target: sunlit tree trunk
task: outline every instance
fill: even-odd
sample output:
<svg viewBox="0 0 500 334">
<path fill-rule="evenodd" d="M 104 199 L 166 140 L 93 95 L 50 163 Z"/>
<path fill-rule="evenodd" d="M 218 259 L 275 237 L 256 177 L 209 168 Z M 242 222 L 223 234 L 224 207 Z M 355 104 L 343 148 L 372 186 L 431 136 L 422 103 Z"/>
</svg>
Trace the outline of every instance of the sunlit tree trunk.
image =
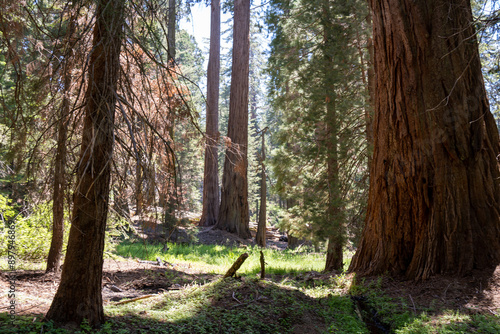
<svg viewBox="0 0 500 334">
<path fill-rule="evenodd" d="M 247 157 L 248 147 L 248 102 L 249 80 L 249 40 L 250 0 L 235 0 L 234 7 L 233 49 L 230 97 L 230 106 L 228 126 L 228 136 L 231 142 L 226 152 L 223 175 L 221 197 L 221 204 L 217 223 L 217 227 L 236 234 L 243 238 L 250 238 L 249 222 L 248 189 L 247 169 L 248 161 Z"/>
<path fill-rule="evenodd" d="M 462 0 L 370 0 L 373 13 L 374 55 L 376 85 L 373 127 L 374 135 L 374 150 L 366 225 L 360 245 L 349 269 L 363 275 L 389 273 L 413 279 L 425 279 L 436 274 L 462 274 L 478 269 L 494 266 L 500 262 L 499 176 L 499 136 L 486 96 L 471 11 L 470 2 Z"/>
<path fill-rule="evenodd" d="M 219 136 L 218 127 L 219 80 L 220 70 L 220 0 L 212 0 L 211 7 L 211 22 L 210 51 L 207 75 L 207 97 L 206 120 L 206 132 L 207 140 L 205 152 L 204 180 L 203 193 L 203 207 L 202 216 L 200 220 L 200 226 L 210 226 L 216 224 L 219 211 L 218 158 L 217 148 Z"/>
<path fill-rule="evenodd" d="M 71 51 L 72 43 L 72 38 L 75 28 L 74 18 L 70 16 L 65 39 L 66 44 L 65 49 L 63 72 L 63 80 L 64 88 L 58 123 L 57 145 L 55 161 L 54 174 L 53 207 L 52 206 L 53 216 L 53 223 L 51 244 L 48 255 L 46 272 L 55 271 L 59 271 L 63 243 L 64 229 L 64 202 L 66 187 L 66 175 L 65 170 L 67 149 L 66 151 L 67 140 L 68 124 L 70 116 L 70 107 L 71 101 L 69 97 L 72 81 L 73 55 Z"/>
<path fill-rule="evenodd" d="M 124 5 L 123 0 L 98 0 L 97 4 L 93 43 L 88 69 L 88 86 L 86 94 L 85 116 L 82 134 L 81 156 L 78 164 L 76 188 L 74 194 L 73 214 L 66 257 L 61 276 L 61 281 L 46 318 L 58 322 L 74 322 L 79 323 L 84 319 L 94 326 L 104 323 L 102 296 L 102 272 L 105 230 L 108 210 L 111 162 L 114 142 L 114 125 L 117 81 L 119 73 L 119 58 L 122 36 Z"/>
<path fill-rule="evenodd" d="M 266 236 L 267 204 L 267 192 L 266 175 L 264 162 L 266 158 L 265 149 L 265 130 L 261 133 L 262 139 L 262 146 L 261 151 L 262 151 L 260 159 L 261 161 L 261 174 L 260 195 L 261 201 L 260 208 L 258 216 L 258 224 L 255 242 L 261 247 L 266 247 Z"/>
</svg>

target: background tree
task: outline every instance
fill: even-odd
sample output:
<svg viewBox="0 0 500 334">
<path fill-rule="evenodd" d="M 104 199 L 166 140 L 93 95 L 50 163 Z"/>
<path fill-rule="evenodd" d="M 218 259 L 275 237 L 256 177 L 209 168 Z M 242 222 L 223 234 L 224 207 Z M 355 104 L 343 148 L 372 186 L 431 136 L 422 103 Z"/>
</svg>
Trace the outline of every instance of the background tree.
<svg viewBox="0 0 500 334">
<path fill-rule="evenodd" d="M 475 268 L 485 268 L 497 264 L 500 259 L 499 231 L 499 166 L 496 158 L 499 153 L 498 131 L 488 106 L 469 1 L 447 0 L 412 2 L 404 0 L 369 1 L 373 14 L 376 83 L 374 125 L 374 149 L 366 225 L 361 243 L 349 269 L 363 275 L 387 272 L 413 279 L 425 279 L 436 274 L 464 274 Z"/>
<path fill-rule="evenodd" d="M 207 74 L 207 93 L 206 116 L 206 139 L 203 192 L 203 205 L 202 214 L 199 224 L 201 226 L 210 226 L 216 224 L 219 211 L 219 205 L 218 152 L 217 148 L 219 137 L 219 110 L 218 106 L 219 102 L 220 50 L 220 0 L 211 0 L 211 20 L 210 43 L 210 50 Z"/>
<path fill-rule="evenodd" d="M 274 138 L 277 147 L 273 154 L 272 163 L 276 179 L 275 189 L 287 202 L 287 212 L 282 225 L 289 233 L 290 246 L 299 237 L 319 242 L 328 240 L 326 270 L 341 270 L 343 266 L 343 247 L 346 241 L 347 229 L 352 232 L 363 214 L 362 194 L 365 188 L 362 182 L 353 182 L 357 179 L 361 181 L 366 173 L 366 145 L 364 129 L 364 106 L 367 100 L 361 77 L 366 68 L 359 55 L 357 36 L 363 36 L 365 13 L 365 3 L 360 1 L 349 1 L 341 3 L 326 1 L 305 1 L 301 2 L 275 1 L 268 19 L 269 26 L 274 33 L 269 71 L 271 76 L 271 97 L 274 109 L 274 118 L 279 125 Z M 301 15 L 304 10 L 311 14 Z"/>
<path fill-rule="evenodd" d="M 63 245 L 64 233 L 64 209 L 67 178 L 65 173 L 67 156 L 67 142 L 69 123 L 71 119 L 71 100 L 72 72 L 75 61 L 73 51 L 75 47 L 75 35 L 76 23 L 75 14 L 70 12 L 67 18 L 66 31 L 64 39 L 62 57 L 64 59 L 62 67 L 62 77 L 63 87 L 62 98 L 57 129 L 57 146 L 55 160 L 54 176 L 53 203 L 53 223 L 51 244 L 47 259 L 47 272 L 54 271 L 59 271 L 60 262 Z"/>
<path fill-rule="evenodd" d="M 250 0 L 236 0 L 234 6 L 233 50 L 232 63 L 228 136 L 230 143 L 226 151 L 221 194 L 221 204 L 217 221 L 217 228 L 226 230 L 244 238 L 250 238 L 249 222 L 247 169 L 248 165 L 247 157 L 248 147 L 248 95 L 249 51 Z"/>
</svg>

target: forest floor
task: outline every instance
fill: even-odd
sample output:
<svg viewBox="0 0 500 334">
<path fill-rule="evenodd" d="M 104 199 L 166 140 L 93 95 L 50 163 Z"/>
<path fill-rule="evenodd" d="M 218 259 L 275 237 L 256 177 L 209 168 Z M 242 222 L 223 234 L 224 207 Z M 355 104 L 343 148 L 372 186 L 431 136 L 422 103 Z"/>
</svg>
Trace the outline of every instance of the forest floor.
<svg viewBox="0 0 500 334">
<path fill-rule="evenodd" d="M 286 243 L 271 238 L 269 245 L 275 251 L 266 260 L 270 269 L 265 281 L 259 279 L 259 268 L 242 270 L 239 278 L 222 279 L 222 273 L 229 268 L 232 260 L 215 271 L 190 260 L 176 261 L 181 255 L 170 254 L 168 259 L 163 255 L 161 266 L 149 257 L 141 256 L 146 260 L 118 256 L 104 260 L 103 297 L 108 322 L 99 330 L 94 330 L 85 325 L 57 328 L 54 324 L 41 322 L 57 289 L 61 277 L 57 274 L 46 274 L 41 270 L 16 270 L 16 322 L 14 326 L 8 324 L 6 312 L 9 300 L 6 293 L 0 294 L 0 333 L 262 333 L 500 333 L 500 267 L 495 270 L 476 272 L 464 277 L 439 276 L 420 282 L 396 280 L 385 276 L 359 279 L 352 274 L 323 273 L 319 270 L 273 270 L 273 261 L 283 254 Z M 197 245 L 189 246 L 188 252 L 195 253 L 202 244 L 209 242 L 222 245 L 215 251 L 236 256 L 244 252 L 257 253 L 250 240 L 242 240 L 226 232 L 210 229 L 198 230 Z M 8 292 L 9 287 L 6 271 L 0 275 L 0 291 Z M 304 255 L 296 253 L 288 255 L 299 257 Z M 180 251 L 173 248 L 166 253 Z"/>
</svg>

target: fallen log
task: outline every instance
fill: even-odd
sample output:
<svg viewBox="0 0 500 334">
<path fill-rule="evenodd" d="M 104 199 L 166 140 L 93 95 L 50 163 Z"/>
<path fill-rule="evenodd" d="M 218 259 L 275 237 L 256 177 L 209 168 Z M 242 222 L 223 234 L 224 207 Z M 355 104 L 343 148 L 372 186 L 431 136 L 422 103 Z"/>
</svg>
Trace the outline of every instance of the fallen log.
<svg viewBox="0 0 500 334">
<path fill-rule="evenodd" d="M 138 297 L 123 301 L 118 302 L 113 305 L 119 305 L 133 302 L 139 300 L 148 298 L 153 297 L 158 295 L 156 294 L 149 294 L 151 295 L 146 295 Z"/>
<path fill-rule="evenodd" d="M 223 277 L 224 278 L 231 277 L 235 275 L 237 270 L 240 268 L 243 263 L 248 257 L 249 256 L 248 253 L 243 253 L 245 254 L 240 255 L 240 257 L 235 261 L 231 267 L 226 273 Z"/>
</svg>

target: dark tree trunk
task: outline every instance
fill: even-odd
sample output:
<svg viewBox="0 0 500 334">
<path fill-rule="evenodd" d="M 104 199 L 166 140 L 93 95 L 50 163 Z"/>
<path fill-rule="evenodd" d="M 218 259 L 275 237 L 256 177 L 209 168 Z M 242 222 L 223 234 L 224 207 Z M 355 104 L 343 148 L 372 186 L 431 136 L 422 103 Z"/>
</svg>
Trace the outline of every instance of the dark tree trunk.
<svg viewBox="0 0 500 334">
<path fill-rule="evenodd" d="M 226 230 L 236 234 L 242 238 L 250 238 L 249 222 L 248 189 L 247 171 L 248 131 L 249 52 L 250 0 L 236 0 L 234 6 L 233 52 L 230 97 L 230 106 L 228 126 L 228 136 L 231 142 L 226 151 L 223 175 L 221 198 L 221 204 L 217 224 L 217 228 Z"/>
<path fill-rule="evenodd" d="M 293 249 L 297 248 L 300 244 L 300 240 L 292 235 L 288 233 L 287 234 L 287 248 L 289 249 Z"/>
<path fill-rule="evenodd" d="M 119 58 L 122 35 L 124 4 L 123 0 L 102 0 L 97 2 L 96 17 L 94 32 L 93 46 L 88 69 L 88 83 L 80 160 L 78 164 L 77 181 L 74 196 L 73 214 L 66 257 L 61 276 L 61 281 L 46 318 L 61 323 L 74 322 L 79 323 L 86 318 L 93 327 L 104 323 L 104 317 L 101 292 L 102 286 L 102 271 L 105 231 L 108 208 L 110 172 L 114 138 L 113 130 L 114 122 L 117 81 L 119 73 Z"/>
<path fill-rule="evenodd" d="M 373 13 L 376 86 L 374 123 L 374 154 L 371 168 L 370 189 L 366 224 L 361 243 L 349 269 L 361 275 L 379 274 L 387 272 L 413 279 L 425 279 L 436 274 L 461 274 L 496 265 L 500 262 L 499 179 L 499 136 L 486 96 L 471 11 L 470 2 L 462 0 L 429 0 L 425 1 L 397 0 L 370 0 Z"/>
<path fill-rule="evenodd" d="M 327 118 L 328 138 L 327 149 L 328 147 L 327 160 L 328 207 L 327 212 L 328 221 L 331 225 L 330 228 L 331 234 L 328 240 L 327 254 L 325 267 L 325 271 L 342 270 L 343 266 L 344 226 L 343 218 L 341 214 L 341 192 L 339 183 L 338 142 L 338 133 L 337 117 L 335 107 L 335 97 L 331 95 L 335 91 L 333 87 L 327 94 Z"/>
<path fill-rule="evenodd" d="M 266 159 L 265 150 L 265 130 L 261 133 L 262 137 L 262 143 L 261 166 L 261 183 L 260 192 L 261 202 L 259 215 L 258 222 L 258 226 L 256 236 L 256 243 L 261 247 L 266 247 L 266 236 L 267 202 L 267 194 L 266 175 L 264 161 Z"/>
<path fill-rule="evenodd" d="M 202 226 L 210 226 L 216 224 L 219 211 L 218 151 L 217 148 L 219 138 L 218 125 L 219 82 L 220 70 L 220 0 L 212 0 L 211 7 L 211 22 L 210 51 L 207 75 L 207 90 L 206 133 L 207 139 L 205 153 L 204 178 L 203 195 L 203 210 L 199 225 Z"/>
<path fill-rule="evenodd" d="M 58 126 L 58 134 L 54 173 L 53 208 L 53 223 L 51 244 L 48 255 L 46 272 L 59 271 L 63 243 L 64 229 L 64 203 L 66 187 L 66 172 L 65 174 L 66 161 L 67 129 L 70 116 L 70 106 L 71 102 L 69 96 L 71 88 L 72 80 L 71 72 L 73 67 L 73 55 L 71 51 L 72 38 L 75 28 L 74 18 L 70 16 L 66 36 L 66 40 L 65 61 L 63 71 L 63 75 L 64 91 L 60 111 Z"/>
<path fill-rule="evenodd" d="M 324 35 L 323 45 L 324 61 L 323 79 L 325 91 L 327 138 L 326 146 L 327 148 L 327 175 L 328 197 L 328 205 L 326 214 L 329 224 L 330 235 L 329 235 L 325 267 L 325 271 L 343 270 L 344 225 L 342 214 L 342 199 L 340 185 L 339 152 L 339 134 L 340 124 L 336 104 L 338 85 L 332 78 L 338 75 L 335 69 L 334 50 L 336 49 L 335 40 L 337 38 L 336 31 L 329 1 L 323 2 L 323 18 L 321 21 L 323 25 Z"/>
</svg>

